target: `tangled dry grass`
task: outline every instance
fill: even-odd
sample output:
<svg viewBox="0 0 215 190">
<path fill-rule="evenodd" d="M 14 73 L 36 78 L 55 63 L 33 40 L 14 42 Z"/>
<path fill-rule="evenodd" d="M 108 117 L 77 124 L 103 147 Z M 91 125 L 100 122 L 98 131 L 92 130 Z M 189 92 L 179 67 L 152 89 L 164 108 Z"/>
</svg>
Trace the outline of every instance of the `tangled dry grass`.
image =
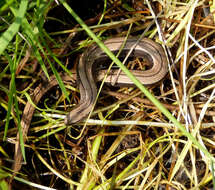
<svg viewBox="0 0 215 190">
<path fill-rule="evenodd" d="M 215 189 L 214 169 L 215 137 L 215 101 L 214 97 L 215 89 L 215 62 L 214 58 L 215 26 L 215 10 L 213 1 L 199 0 L 191 0 L 187 1 L 171 0 L 166 1 L 120 0 L 89 3 L 85 1 L 67 4 L 64 0 L 57 1 L 38 1 L 36 4 L 30 1 L 20 24 L 20 29 L 13 25 L 13 18 L 18 18 L 17 10 L 27 1 L 22 0 L 20 4 L 2 4 L 0 20 L 2 24 L 0 42 L 4 43 L 1 48 L 0 69 L 0 100 L 2 120 L 1 125 L 1 141 L 6 140 L 7 144 L 2 144 L 1 149 L 2 156 L 0 170 L 2 177 L 1 187 L 16 189 L 23 188 L 23 184 L 43 189 L 152 189 L 178 190 L 183 189 Z M 59 79 L 62 73 L 73 71 L 80 53 L 93 42 L 87 35 L 81 26 L 77 24 L 69 12 L 69 8 L 74 9 L 100 40 L 118 36 L 144 36 L 160 43 L 164 48 L 168 57 L 169 67 L 168 75 L 159 83 L 146 88 L 154 95 L 179 123 L 179 127 L 172 121 L 137 88 L 133 87 L 114 87 L 106 85 L 102 87 L 95 107 L 89 120 L 68 127 L 64 125 L 62 117 L 79 102 L 79 93 L 74 82 L 62 80 L 59 87 L 52 88 L 42 96 L 37 105 L 30 97 L 39 83 L 47 85 L 49 80 L 45 76 L 55 74 Z M 28 136 L 25 145 L 21 143 L 21 147 L 25 148 L 27 164 L 14 176 L 10 169 L 13 161 L 13 149 L 16 142 L 17 129 L 20 125 L 24 108 L 27 104 L 36 110 L 24 137 Z M 138 68 L 142 60 L 136 59 L 127 64 L 132 68 Z M 14 35 L 8 31 L 9 26 L 13 26 Z M 197 140 L 197 144 L 191 139 L 190 134 Z M 180 126 L 185 127 L 182 132 Z M 13 177 L 13 181 L 7 182 Z"/>
</svg>

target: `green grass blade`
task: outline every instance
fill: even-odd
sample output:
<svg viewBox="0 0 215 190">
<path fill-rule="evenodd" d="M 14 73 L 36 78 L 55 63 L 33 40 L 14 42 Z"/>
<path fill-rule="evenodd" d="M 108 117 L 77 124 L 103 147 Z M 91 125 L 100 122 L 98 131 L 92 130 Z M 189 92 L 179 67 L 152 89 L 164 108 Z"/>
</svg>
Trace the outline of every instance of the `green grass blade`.
<svg viewBox="0 0 215 190">
<path fill-rule="evenodd" d="M 26 163 L 25 151 L 24 142 L 22 130 L 20 117 L 19 113 L 18 102 L 16 94 L 16 91 L 14 94 L 14 101 L 15 105 L 16 115 L 18 122 L 18 126 L 19 136 L 20 146 L 23 158 Z"/>
<path fill-rule="evenodd" d="M 4 135 L 3 139 L 5 142 L 6 138 L 6 137 L 8 129 L 10 118 L 11 111 L 13 106 L 13 98 L 15 86 L 15 73 L 11 75 L 10 87 L 9 96 L 8 105 L 6 118 L 6 122 L 4 131 Z M 9 55 L 5 53 L 5 56 L 8 60 L 10 67 L 11 70 L 13 70 L 13 62 Z"/>
<path fill-rule="evenodd" d="M 15 0 L 8 0 L 8 2 L 7 0 L 5 4 L 4 2 L 4 4 L 0 9 L 0 13 L 6 10 Z"/>
<path fill-rule="evenodd" d="M 61 89 L 63 93 L 66 97 L 69 102 L 70 102 L 68 95 L 68 94 L 65 87 L 63 82 L 58 72 L 51 61 L 50 61 L 48 57 L 46 56 L 48 62 L 51 68 L 51 69 L 55 76 Z M 43 44 L 48 52 L 49 56 L 50 54 L 52 58 L 59 63 L 60 62 L 54 54 L 50 49 L 45 41 L 45 40 L 41 34 L 40 39 L 41 39 Z M 39 33 L 42 34 L 42 31 Z M 60 65 L 62 65 L 61 63 Z"/>
<path fill-rule="evenodd" d="M 2 54 L 7 47 L 10 42 L 13 38 L 17 32 L 18 32 L 26 11 L 27 10 L 28 2 L 27 0 L 22 0 L 20 4 L 19 11 L 18 9 L 17 15 L 14 22 L 10 25 L 8 29 L 4 32 L 0 38 L 0 55 Z"/>
<path fill-rule="evenodd" d="M 3 190 L 9 190 L 10 189 L 8 183 L 7 184 L 6 180 L 1 180 L 0 183 L 0 189 Z"/>
<path fill-rule="evenodd" d="M 24 159 L 25 161 L 25 155 L 24 144 L 22 132 L 21 130 L 20 119 L 18 104 L 16 93 L 15 76 L 16 66 L 16 62 L 11 59 L 9 55 L 5 53 L 6 58 L 7 57 L 10 67 L 11 76 L 10 87 L 9 95 L 8 108 L 6 118 L 6 122 L 4 131 L 4 135 L 3 139 L 5 142 L 7 134 L 7 133 L 9 126 L 10 116 L 13 105 L 13 101 L 15 103 L 16 119 L 17 117 L 18 123 L 19 137 L 20 141 L 21 151 Z"/>
<path fill-rule="evenodd" d="M 47 77 L 48 79 L 49 77 L 48 72 L 44 63 L 43 60 L 42 56 L 40 55 L 39 48 L 44 55 L 45 53 L 42 46 L 39 41 L 37 32 L 34 31 L 38 31 L 38 28 L 36 26 L 34 27 L 31 26 L 26 18 L 24 18 L 22 22 L 22 26 L 21 26 L 23 30 L 27 37 L 27 40 L 31 46 L 33 50 L 33 52 L 38 61 L 41 66 L 42 69 Z M 11 10 L 16 17 L 18 14 L 17 10 L 13 7 L 10 7 Z M 38 45 L 39 49 L 37 47 Z"/>
</svg>

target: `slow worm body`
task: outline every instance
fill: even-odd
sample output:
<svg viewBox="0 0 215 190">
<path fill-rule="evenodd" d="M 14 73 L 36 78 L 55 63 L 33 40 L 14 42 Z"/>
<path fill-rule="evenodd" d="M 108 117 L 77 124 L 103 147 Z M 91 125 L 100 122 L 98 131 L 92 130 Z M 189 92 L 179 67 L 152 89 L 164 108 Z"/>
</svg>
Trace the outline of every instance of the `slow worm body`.
<svg viewBox="0 0 215 190">
<path fill-rule="evenodd" d="M 75 123 L 81 121 L 86 118 L 91 110 L 96 99 L 97 93 L 97 88 L 94 80 L 94 76 L 97 81 L 101 81 L 104 77 L 105 72 L 102 70 L 98 71 L 96 76 L 93 73 L 97 63 L 108 58 L 104 52 L 97 46 L 93 45 L 84 52 L 80 58 L 77 70 L 77 77 L 75 73 L 73 78 L 67 75 L 61 75 L 62 81 L 72 83 L 76 77 L 79 82 L 80 96 L 81 96 L 79 104 L 66 116 L 65 121 L 66 124 L 70 124 Z M 167 60 L 163 50 L 161 46 L 151 40 L 147 39 L 143 39 L 135 48 L 131 56 L 146 57 L 150 62 L 152 66 L 149 70 L 143 71 L 138 71 L 134 70 L 130 71 L 145 85 L 150 85 L 160 81 L 167 73 Z M 24 109 L 22 118 L 21 122 L 23 138 L 24 144 L 35 108 L 29 101 L 27 103 Z M 32 97 L 32 101 L 37 105 L 43 95 L 54 86 L 59 85 L 55 77 L 56 76 L 52 76 L 47 86 L 42 83 L 34 90 Z M 19 143 L 16 144 L 14 159 L 15 161 L 13 167 L 14 174 L 19 171 L 22 165 L 22 155 Z M 125 38 L 114 38 L 104 42 L 105 44 L 111 51 L 116 52 L 119 50 Z M 121 72 L 116 82 L 116 85 L 127 85 L 129 86 L 133 84 L 130 80 L 125 74 Z M 129 38 L 121 53 L 121 56 L 125 56 L 125 55 L 136 42 L 136 38 Z M 105 82 L 112 83 L 112 81 L 116 75 L 117 71 L 113 70 L 108 76 Z M 17 142 L 19 142 L 19 132 L 17 135 Z"/>
<path fill-rule="evenodd" d="M 80 95 L 80 101 L 78 105 L 66 116 L 65 121 L 65 125 L 76 123 L 81 121 L 88 116 L 96 100 L 97 93 L 97 89 L 96 84 L 94 78 L 94 73 L 98 63 L 108 59 L 107 55 L 96 45 L 93 45 L 86 50 L 81 56 L 78 66 L 77 71 L 79 85 Z M 144 71 L 130 70 L 142 84 L 147 85 L 151 85 L 158 82 L 163 79 L 166 74 L 168 69 L 167 64 L 167 59 L 164 52 L 163 48 L 157 43 L 149 39 L 143 38 L 137 45 L 134 49 L 131 55 L 133 57 L 140 57 L 148 59 L 148 60 L 151 65 L 150 69 Z M 117 53 L 121 47 L 125 39 L 126 38 L 113 38 L 104 42 L 104 43 L 112 52 Z M 131 80 L 123 73 L 121 72 L 116 82 L 116 85 L 127 85 L 129 86 L 133 84 Z M 120 54 L 121 57 L 125 56 L 126 54 L 136 42 L 137 38 L 129 38 Z M 114 75 L 116 75 L 117 71 L 112 71 L 108 76 L 106 82 L 111 83 Z"/>
</svg>

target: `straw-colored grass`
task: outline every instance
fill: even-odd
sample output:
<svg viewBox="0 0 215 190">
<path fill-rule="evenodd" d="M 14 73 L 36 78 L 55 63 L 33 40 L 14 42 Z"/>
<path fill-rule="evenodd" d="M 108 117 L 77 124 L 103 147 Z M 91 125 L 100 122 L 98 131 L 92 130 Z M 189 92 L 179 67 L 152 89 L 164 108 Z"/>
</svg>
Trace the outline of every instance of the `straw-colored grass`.
<svg viewBox="0 0 215 190">
<path fill-rule="evenodd" d="M 215 61 L 214 57 L 215 27 L 214 1 L 195 0 L 183 1 L 172 0 L 160 1 L 139 0 L 133 1 L 106 0 L 84 7 L 81 2 L 68 2 L 64 0 L 47 1 L 8 0 L 0 5 L 0 28 L 1 32 L 0 41 L 0 84 L 1 142 L 0 151 L 2 155 L 0 172 L 1 176 L 0 189 L 18 189 L 30 186 L 42 189 L 132 189 L 215 189 L 214 163 L 215 141 L 215 87 Z M 98 83 L 99 91 L 95 105 L 88 119 L 75 125 L 65 126 L 63 118 L 79 102 L 79 90 L 74 82 L 64 80 L 62 73 L 72 76 L 80 54 L 93 42 L 97 43 L 117 66 L 130 77 L 137 87 L 113 87 Z M 116 36 L 142 36 L 153 39 L 162 45 L 168 57 L 169 67 L 168 75 L 159 83 L 152 86 L 144 87 L 109 50 L 103 45 L 102 40 Z M 32 94 L 40 83 L 44 86 L 48 86 L 51 75 L 55 75 L 59 85 L 46 92 L 38 103 L 32 98 Z M 14 156 L 15 143 L 19 143 L 23 160 L 21 169 L 12 170 L 12 165 L 19 163 Z M 31 111 L 35 109 L 29 128 L 23 129 L 22 121 L 25 116 L 28 120 L 30 116 L 24 112 L 25 106 L 30 106 Z M 131 65 L 141 60 L 134 60 Z"/>
</svg>

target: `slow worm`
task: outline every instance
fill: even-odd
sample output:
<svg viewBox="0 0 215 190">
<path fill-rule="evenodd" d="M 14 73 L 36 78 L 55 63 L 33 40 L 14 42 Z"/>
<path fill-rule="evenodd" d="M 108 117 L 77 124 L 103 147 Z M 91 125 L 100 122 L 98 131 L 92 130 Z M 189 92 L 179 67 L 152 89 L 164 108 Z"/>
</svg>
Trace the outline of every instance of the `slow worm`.
<svg viewBox="0 0 215 190">
<path fill-rule="evenodd" d="M 95 69 L 98 63 L 108 59 L 108 56 L 96 45 L 92 45 L 81 55 L 77 69 L 78 80 L 79 84 L 80 96 L 80 101 L 78 105 L 66 116 L 65 120 L 65 124 L 67 125 L 79 122 L 88 116 L 96 100 L 97 93 L 97 89 L 96 84 L 94 78 Z M 168 70 L 167 63 L 167 59 L 163 49 L 159 44 L 149 39 L 143 38 L 134 49 L 131 55 L 133 57 L 143 57 L 147 59 L 151 65 L 150 69 L 142 71 L 132 70 L 131 71 L 142 84 L 146 85 L 150 85 L 154 84 L 158 82 L 164 78 Z M 112 52 L 117 53 L 124 42 L 125 38 L 113 38 L 105 41 L 104 43 Z M 116 85 L 133 85 L 132 81 L 122 72 L 121 73 L 116 81 Z M 125 56 L 126 54 L 135 43 L 137 39 L 135 38 L 129 38 L 120 54 L 121 57 Z M 106 82 L 111 83 L 114 75 L 118 72 L 115 70 L 109 74 Z"/>
<path fill-rule="evenodd" d="M 81 98 L 79 104 L 66 116 L 65 121 L 67 125 L 81 121 L 86 118 L 91 110 L 96 98 L 97 92 L 97 88 L 94 79 L 94 75 L 96 80 L 97 81 L 101 81 L 104 77 L 106 71 L 102 70 L 98 71 L 96 77 L 93 73 L 97 63 L 102 61 L 108 59 L 105 53 L 97 46 L 93 45 L 86 50 L 82 55 L 79 61 L 77 72 L 79 84 L 80 94 Z M 132 70 L 131 72 L 145 85 L 150 85 L 160 81 L 166 75 L 167 71 L 167 60 L 162 47 L 158 44 L 149 39 L 143 39 L 136 47 L 133 52 L 131 56 L 146 57 L 150 62 L 152 66 L 149 70 L 143 71 Z M 23 138 L 24 143 L 25 143 L 28 131 L 35 108 L 31 103 L 32 102 L 27 102 L 23 112 L 21 122 Z M 38 102 L 39 102 L 43 95 L 54 86 L 59 85 L 55 77 L 56 76 L 51 76 L 48 84 L 41 83 L 34 91 L 32 96 L 32 100 L 36 106 Z M 17 142 L 15 150 L 13 169 L 14 174 L 19 171 L 22 165 L 22 156 L 20 147 L 19 143 L 19 132 L 17 135 Z M 104 42 L 109 49 L 115 53 L 119 50 L 125 38 L 113 38 Z M 134 84 L 130 80 L 125 74 L 121 72 L 116 82 L 116 85 L 127 85 L 129 86 Z M 121 53 L 121 56 L 125 56 L 125 55 L 133 45 L 137 39 L 134 38 L 129 38 L 124 48 Z M 75 72 L 72 79 L 69 75 L 61 75 L 61 77 L 64 82 L 73 82 L 76 77 Z M 105 82 L 111 83 L 118 70 L 112 70 L 109 74 Z"/>
</svg>

